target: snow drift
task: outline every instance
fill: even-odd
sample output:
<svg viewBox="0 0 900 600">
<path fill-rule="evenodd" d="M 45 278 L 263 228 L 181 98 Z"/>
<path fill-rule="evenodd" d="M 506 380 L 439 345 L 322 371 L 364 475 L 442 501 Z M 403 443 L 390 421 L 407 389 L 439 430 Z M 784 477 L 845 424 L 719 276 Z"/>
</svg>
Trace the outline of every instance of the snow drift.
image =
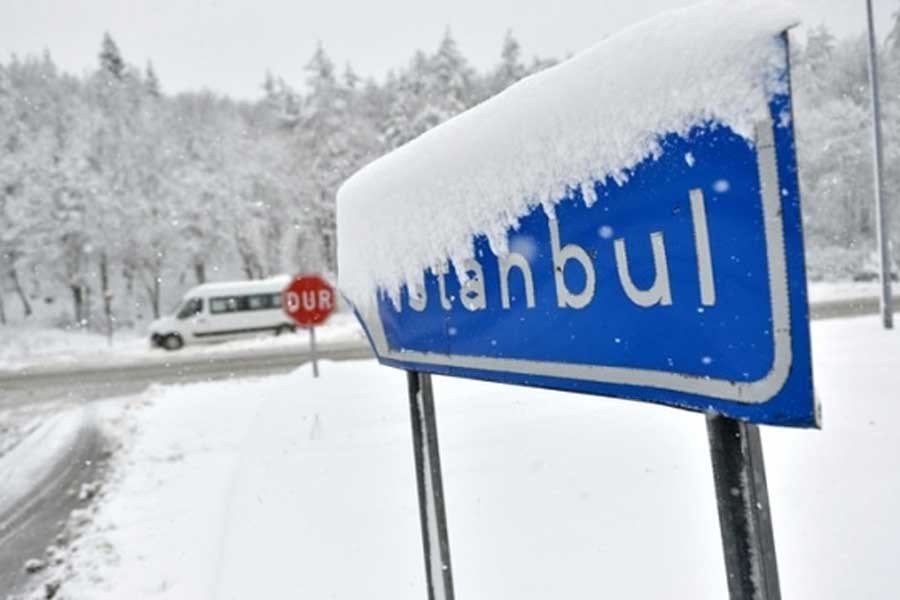
<svg viewBox="0 0 900 600">
<path fill-rule="evenodd" d="M 343 184 L 337 195 L 338 257 L 341 290 L 359 307 L 372 303 L 378 288 L 395 296 L 404 283 L 420 281 L 425 270 L 448 259 L 457 263 L 472 256 L 475 236 L 486 235 L 495 253 L 505 253 L 508 231 L 537 205 L 549 210 L 573 189 L 582 188 L 586 202 L 594 202 L 593 181 L 625 181 L 629 169 L 647 157 L 660 155 L 659 139 L 668 133 L 685 134 L 693 127 L 713 121 L 726 125 L 750 141 L 753 122 L 767 115 L 769 98 L 785 84 L 778 78 L 785 66 L 778 35 L 797 21 L 794 10 L 775 0 L 716 1 L 668 12 L 624 30 L 554 68 L 526 78 L 495 97 L 463 113 L 363 168 Z"/>
</svg>

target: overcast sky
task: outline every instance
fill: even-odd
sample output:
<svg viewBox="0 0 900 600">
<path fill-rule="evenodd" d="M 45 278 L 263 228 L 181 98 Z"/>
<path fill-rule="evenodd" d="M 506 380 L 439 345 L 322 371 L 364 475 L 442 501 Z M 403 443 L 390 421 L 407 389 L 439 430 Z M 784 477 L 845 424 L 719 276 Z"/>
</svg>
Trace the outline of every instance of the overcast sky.
<svg viewBox="0 0 900 600">
<path fill-rule="evenodd" d="M 406 64 L 414 49 L 433 50 L 449 25 L 464 54 L 482 69 L 496 62 L 505 31 L 512 28 L 526 55 L 561 56 L 588 47 L 609 33 L 666 9 L 691 4 L 694 0 L 462 0 L 431 2 L 423 0 L 193 0 L 0 0 L 0 56 L 5 63 L 10 53 L 33 54 L 48 49 L 59 66 L 78 74 L 95 67 L 102 33 L 109 30 L 129 63 L 142 65 L 151 59 L 167 93 L 206 87 L 238 97 L 256 98 L 266 69 L 297 85 L 303 79 L 303 68 L 320 40 L 338 65 L 349 61 L 359 74 L 380 77 L 391 68 Z M 824 23 L 840 37 L 865 31 L 865 0 L 795 0 L 807 24 Z M 885 34 L 900 0 L 875 0 L 876 23 L 880 33 Z"/>
</svg>

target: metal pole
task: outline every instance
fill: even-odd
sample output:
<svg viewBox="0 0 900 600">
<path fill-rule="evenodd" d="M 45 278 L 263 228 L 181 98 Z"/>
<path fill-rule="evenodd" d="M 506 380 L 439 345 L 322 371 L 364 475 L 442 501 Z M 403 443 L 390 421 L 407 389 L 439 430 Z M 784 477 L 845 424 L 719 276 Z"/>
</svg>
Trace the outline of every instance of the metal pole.
<svg viewBox="0 0 900 600">
<path fill-rule="evenodd" d="M 707 415 L 707 424 L 730 600 L 781 600 L 773 532 L 760 436 L 756 425 L 716 415 Z"/>
<path fill-rule="evenodd" d="M 883 153 L 877 55 L 877 46 L 873 15 L 872 0 L 866 0 L 868 24 L 868 68 L 870 84 L 873 128 L 874 162 L 874 190 L 875 196 L 881 287 L 881 309 L 884 328 L 889 329 L 893 327 L 893 305 L 891 276 L 890 237 L 888 229 L 888 217 L 883 184 Z"/>
<path fill-rule="evenodd" d="M 453 600 L 454 596 L 440 462 L 431 378 L 429 374 L 412 371 L 407 371 L 418 496 L 428 592 L 428 600 Z"/>
<path fill-rule="evenodd" d="M 310 351 L 312 363 L 313 373 L 314 378 L 318 378 L 319 374 L 316 342 L 315 333 L 315 326 L 309 327 L 309 331 Z"/>
</svg>

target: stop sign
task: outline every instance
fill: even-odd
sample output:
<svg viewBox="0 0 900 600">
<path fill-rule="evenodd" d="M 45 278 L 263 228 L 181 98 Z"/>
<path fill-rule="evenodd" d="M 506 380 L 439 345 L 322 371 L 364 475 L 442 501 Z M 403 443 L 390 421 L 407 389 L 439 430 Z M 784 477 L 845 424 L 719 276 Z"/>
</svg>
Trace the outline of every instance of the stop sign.
<svg viewBox="0 0 900 600">
<path fill-rule="evenodd" d="M 330 285 L 317 275 L 297 276 L 282 293 L 282 306 L 285 312 L 297 323 L 302 326 L 314 326 L 323 323 L 334 309 L 335 303 L 335 292 Z"/>
</svg>

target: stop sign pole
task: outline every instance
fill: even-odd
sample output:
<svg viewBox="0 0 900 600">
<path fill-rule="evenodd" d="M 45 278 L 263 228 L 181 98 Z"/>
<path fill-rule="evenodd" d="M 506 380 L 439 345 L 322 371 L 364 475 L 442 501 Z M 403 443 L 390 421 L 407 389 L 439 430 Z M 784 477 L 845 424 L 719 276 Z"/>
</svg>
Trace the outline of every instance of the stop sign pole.
<svg viewBox="0 0 900 600">
<path fill-rule="evenodd" d="M 302 275 L 296 277 L 285 289 L 282 294 L 282 306 L 287 315 L 291 317 L 298 325 L 309 330 L 310 352 L 313 369 L 313 376 L 317 378 L 319 374 L 315 332 L 315 327 L 325 322 L 335 308 L 335 293 L 332 287 L 319 275 Z"/>
<path fill-rule="evenodd" d="M 314 326 L 309 328 L 310 351 L 312 364 L 313 374 L 313 378 L 318 378 L 319 374 L 318 365 L 316 343 L 315 334 L 315 330 Z"/>
</svg>

